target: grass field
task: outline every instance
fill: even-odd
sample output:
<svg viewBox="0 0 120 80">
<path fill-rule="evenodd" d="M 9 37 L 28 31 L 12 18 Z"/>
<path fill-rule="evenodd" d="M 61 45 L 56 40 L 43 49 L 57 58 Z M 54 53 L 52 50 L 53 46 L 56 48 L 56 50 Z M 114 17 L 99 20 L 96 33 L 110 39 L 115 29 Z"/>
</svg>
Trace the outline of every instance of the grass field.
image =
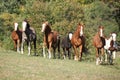
<svg viewBox="0 0 120 80">
<path fill-rule="evenodd" d="M 91 62 L 85 61 L 79 62 L 72 60 L 50 59 L 44 58 L 39 56 L 35 57 L 36 56 L 27 56 L 27 54 L 20 54 L 13 51 L 8 51 L 1 49 L 0 50 L 0 80 L 120 80 L 120 56 L 118 56 L 116 60 L 114 65 L 98 65 L 100 66 L 95 65 L 95 61 L 89 61 Z M 120 55 L 119 51 L 117 55 Z"/>
</svg>

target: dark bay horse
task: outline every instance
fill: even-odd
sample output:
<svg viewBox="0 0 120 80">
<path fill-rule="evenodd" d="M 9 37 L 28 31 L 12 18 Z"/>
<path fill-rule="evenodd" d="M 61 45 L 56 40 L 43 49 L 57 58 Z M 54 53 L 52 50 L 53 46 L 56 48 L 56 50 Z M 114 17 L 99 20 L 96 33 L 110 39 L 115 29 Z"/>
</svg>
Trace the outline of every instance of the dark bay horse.
<svg viewBox="0 0 120 80">
<path fill-rule="evenodd" d="M 27 20 L 24 20 L 22 23 L 22 27 L 23 31 L 22 35 L 22 39 L 21 52 L 23 55 L 23 46 L 25 45 L 23 45 L 25 41 L 27 42 L 28 50 L 28 55 L 30 55 L 31 51 L 30 52 L 31 48 L 31 42 L 33 42 L 34 48 L 34 55 L 36 55 L 36 40 L 37 38 L 36 33 L 34 29 L 34 28 L 31 27 Z"/>
<path fill-rule="evenodd" d="M 17 49 L 17 52 L 20 52 L 20 47 L 22 40 L 22 32 L 23 31 L 19 30 L 18 25 L 18 23 L 14 23 L 14 29 L 11 34 L 12 39 L 13 39 L 15 49 Z"/>
<path fill-rule="evenodd" d="M 63 58 L 65 59 L 68 54 L 68 56 L 69 60 L 71 57 L 69 48 L 70 49 L 72 46 L 71 41 L 73 33 L 71 32 L 69 32 L 67 36 L 66 36 L 62 39 L 61 46 L 63 50 Z M 67 54 L 66 52 L 67 50 Z"/>
<path fill-rule="evenodd" d="M 83 33 L 84 26 L 83 25 L 79 23 L 76 30 L 73 34 L 71 41 L 74 51 L 74 60 L 81 60 L 82 58 L 83 46 L 84 48 L 85 42 L 85 37 Z M 77 48 L 79 47 L 79 53 L 77 49 Z"/>
<path fill-rule="evenodd" d="M 98 32 L 97 32 L 93 38 L 93 44 L 96 50 L 96 65 L 99 65 L 99 62 L 100 64 L 103 60 L 104 50 L 105 40 L 103 32 L 104 27 L 103 26 L 99 26 Z"/>
<path fill-rule="evenodd" d="M 105 59 L 106 63 L 108 59 L 109 61 L 110 62 L 108 63 L 113 64 L 113 59 L 115 59 L 115 55 L 117 50 L 116 39 L 116 35 L 117 37 L 116 33 L 111 33 L 109 38 L 105 38 L 105 46 L 104 47 L 106 51 Z"/>
<path fill-rule="evenodd" d="M 53 32 L 51 28 L 50 27 L 50 26 L 48 22 L 44 22 L 42 25 L 42 29 L 41 32 L 44 32 L 44 36 L 43 45 L 43 56 L 46 57 L 45 50 L 45 46 L 47 46 L 48 52 L 48 56 L 50 60 L 51 56 L 51 50 L 53 47 L 53 54 L 54 58 L 56 58 L 55 51 L 56 53 L 56 48 L 58 48 L 58 58 L 60 58 L 60 36 L 58 32 L 54 31 Z"/>
</svg>

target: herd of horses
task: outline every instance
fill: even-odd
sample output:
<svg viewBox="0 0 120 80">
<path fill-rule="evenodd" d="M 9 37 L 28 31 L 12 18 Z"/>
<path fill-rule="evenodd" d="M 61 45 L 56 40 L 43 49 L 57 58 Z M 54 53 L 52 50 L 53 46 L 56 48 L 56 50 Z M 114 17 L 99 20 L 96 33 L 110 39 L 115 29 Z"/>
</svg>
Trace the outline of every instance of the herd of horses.
<svg viewBox="0 0 120 80">
<path fill-rule="evenodd" d="M 53 54 L 53 58 L 59 57 L 57 58 L 61 58 L 60 47 L 63 49 L 63 53 L 62 57 L 65 59 L 68 55 L 69 60 L 71 58 L 70 49 L 71 48 L 73 48 L 74 52 L 73 56 L 74 60 L 81 61 L 82 59 L 82 54 L 85 47 L 85 38 L 84 29 L 84 25 L 79 23 L 77 26 L 76 31 L 75 29 L 74 33 L 70 32 L 64 37 L 62 38 L 62 42 L 61 40 L 61 36 L 57 31 L 53 31 L 51 28 L 51 24 L 50 26 L 49 22 L 45 21 L 46 22 L 43 22 L 41 31 L 44 35 L 43 40 L 43 47 L 42 51 L 43 53 L 43 57 L 46 57 L 46 53 L 47 51 L 48 55 L 49 60 L 52 56 Z M 98 30 L 93 38 L 93 44 L 96 50 L 96 65 L 97 65 L 101 64 L 104 60 L 104 55 L 105 57 L 105 61 L 107 61 L 111 64 L 113 64 L 113 59 L 115 59 L 115 54 L 117 50 L 116 41 L 116 33 L 111 33 L 109 37 L 106 37 L 104 34 L 104 27 L 99 25 Z M 22 23 L 22 29 L 21 31 L 18 27 L 18 23 L 14 23 L 14 29 L 11 34 L 11 36 L 13 40 L 15 49 L 20 53 L 20 51 L 23 55 L 24 49 L 24 42 L 27 42 L 28 50 L 28 55 L 30 55 L 31 51 L 31 44 L 35 45 L 34 46 L 34 55 L 36 55 L 36 41 L 37 39 L 36 32 L 33 27 L 30 26 L 29 22 L 25 19 Z M 58 50 L 56 55 L 56 49 Z M 48 51 L 44 50 L 47 48 Z"/>
</svg>

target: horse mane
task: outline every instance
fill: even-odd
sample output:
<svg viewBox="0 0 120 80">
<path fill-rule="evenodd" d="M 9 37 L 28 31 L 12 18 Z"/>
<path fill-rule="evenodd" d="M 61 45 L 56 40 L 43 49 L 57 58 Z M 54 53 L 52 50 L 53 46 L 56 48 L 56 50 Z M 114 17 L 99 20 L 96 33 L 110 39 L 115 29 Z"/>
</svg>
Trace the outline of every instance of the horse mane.
<svg viewBox="0 0 120 80">
<path fill-rule="evenodd" d="M 45 21 L 46 25 L 47 29 L 46 27 L 47 30 L 45 30 L 45 33 L 48 33 L 53 32 L 51 28 L 50 29 L 50 24 L 46 22 Z"/>
<path fill-rule="evenodd" d="M 23 20 L 27 23 L 26 25 L 28 29 L 30 28 L 30 24 L 28 23 L 27 19 Z"/>
</svg>

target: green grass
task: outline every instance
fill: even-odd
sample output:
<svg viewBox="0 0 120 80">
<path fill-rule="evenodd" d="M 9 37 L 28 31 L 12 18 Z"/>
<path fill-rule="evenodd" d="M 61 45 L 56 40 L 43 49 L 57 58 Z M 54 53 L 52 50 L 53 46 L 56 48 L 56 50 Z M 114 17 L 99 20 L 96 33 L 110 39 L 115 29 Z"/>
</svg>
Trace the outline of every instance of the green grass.
<svg viewBox="0 0 120 80">
<path fill-rule="evenodd" d="M 115 64 L 113 65 L 98 65 L 100 66 L 95 65 L 95 61 L 90 61 L 90 62 L 83 60 L 85 61 L 80 62 L 72 60 L 51 59 L 45 58 L 38 56 L 37 57 L 33 56 L 28 56 L 27 53 L 23 54 L 20 54 L 12 51 L 8 51 L 1 49 L 0 50 L 0 80 L 119 80 L 120 78 L 120 56 L 119 51 L 117 55 L 119 55 L 115 61 Z"/>
</svg>

